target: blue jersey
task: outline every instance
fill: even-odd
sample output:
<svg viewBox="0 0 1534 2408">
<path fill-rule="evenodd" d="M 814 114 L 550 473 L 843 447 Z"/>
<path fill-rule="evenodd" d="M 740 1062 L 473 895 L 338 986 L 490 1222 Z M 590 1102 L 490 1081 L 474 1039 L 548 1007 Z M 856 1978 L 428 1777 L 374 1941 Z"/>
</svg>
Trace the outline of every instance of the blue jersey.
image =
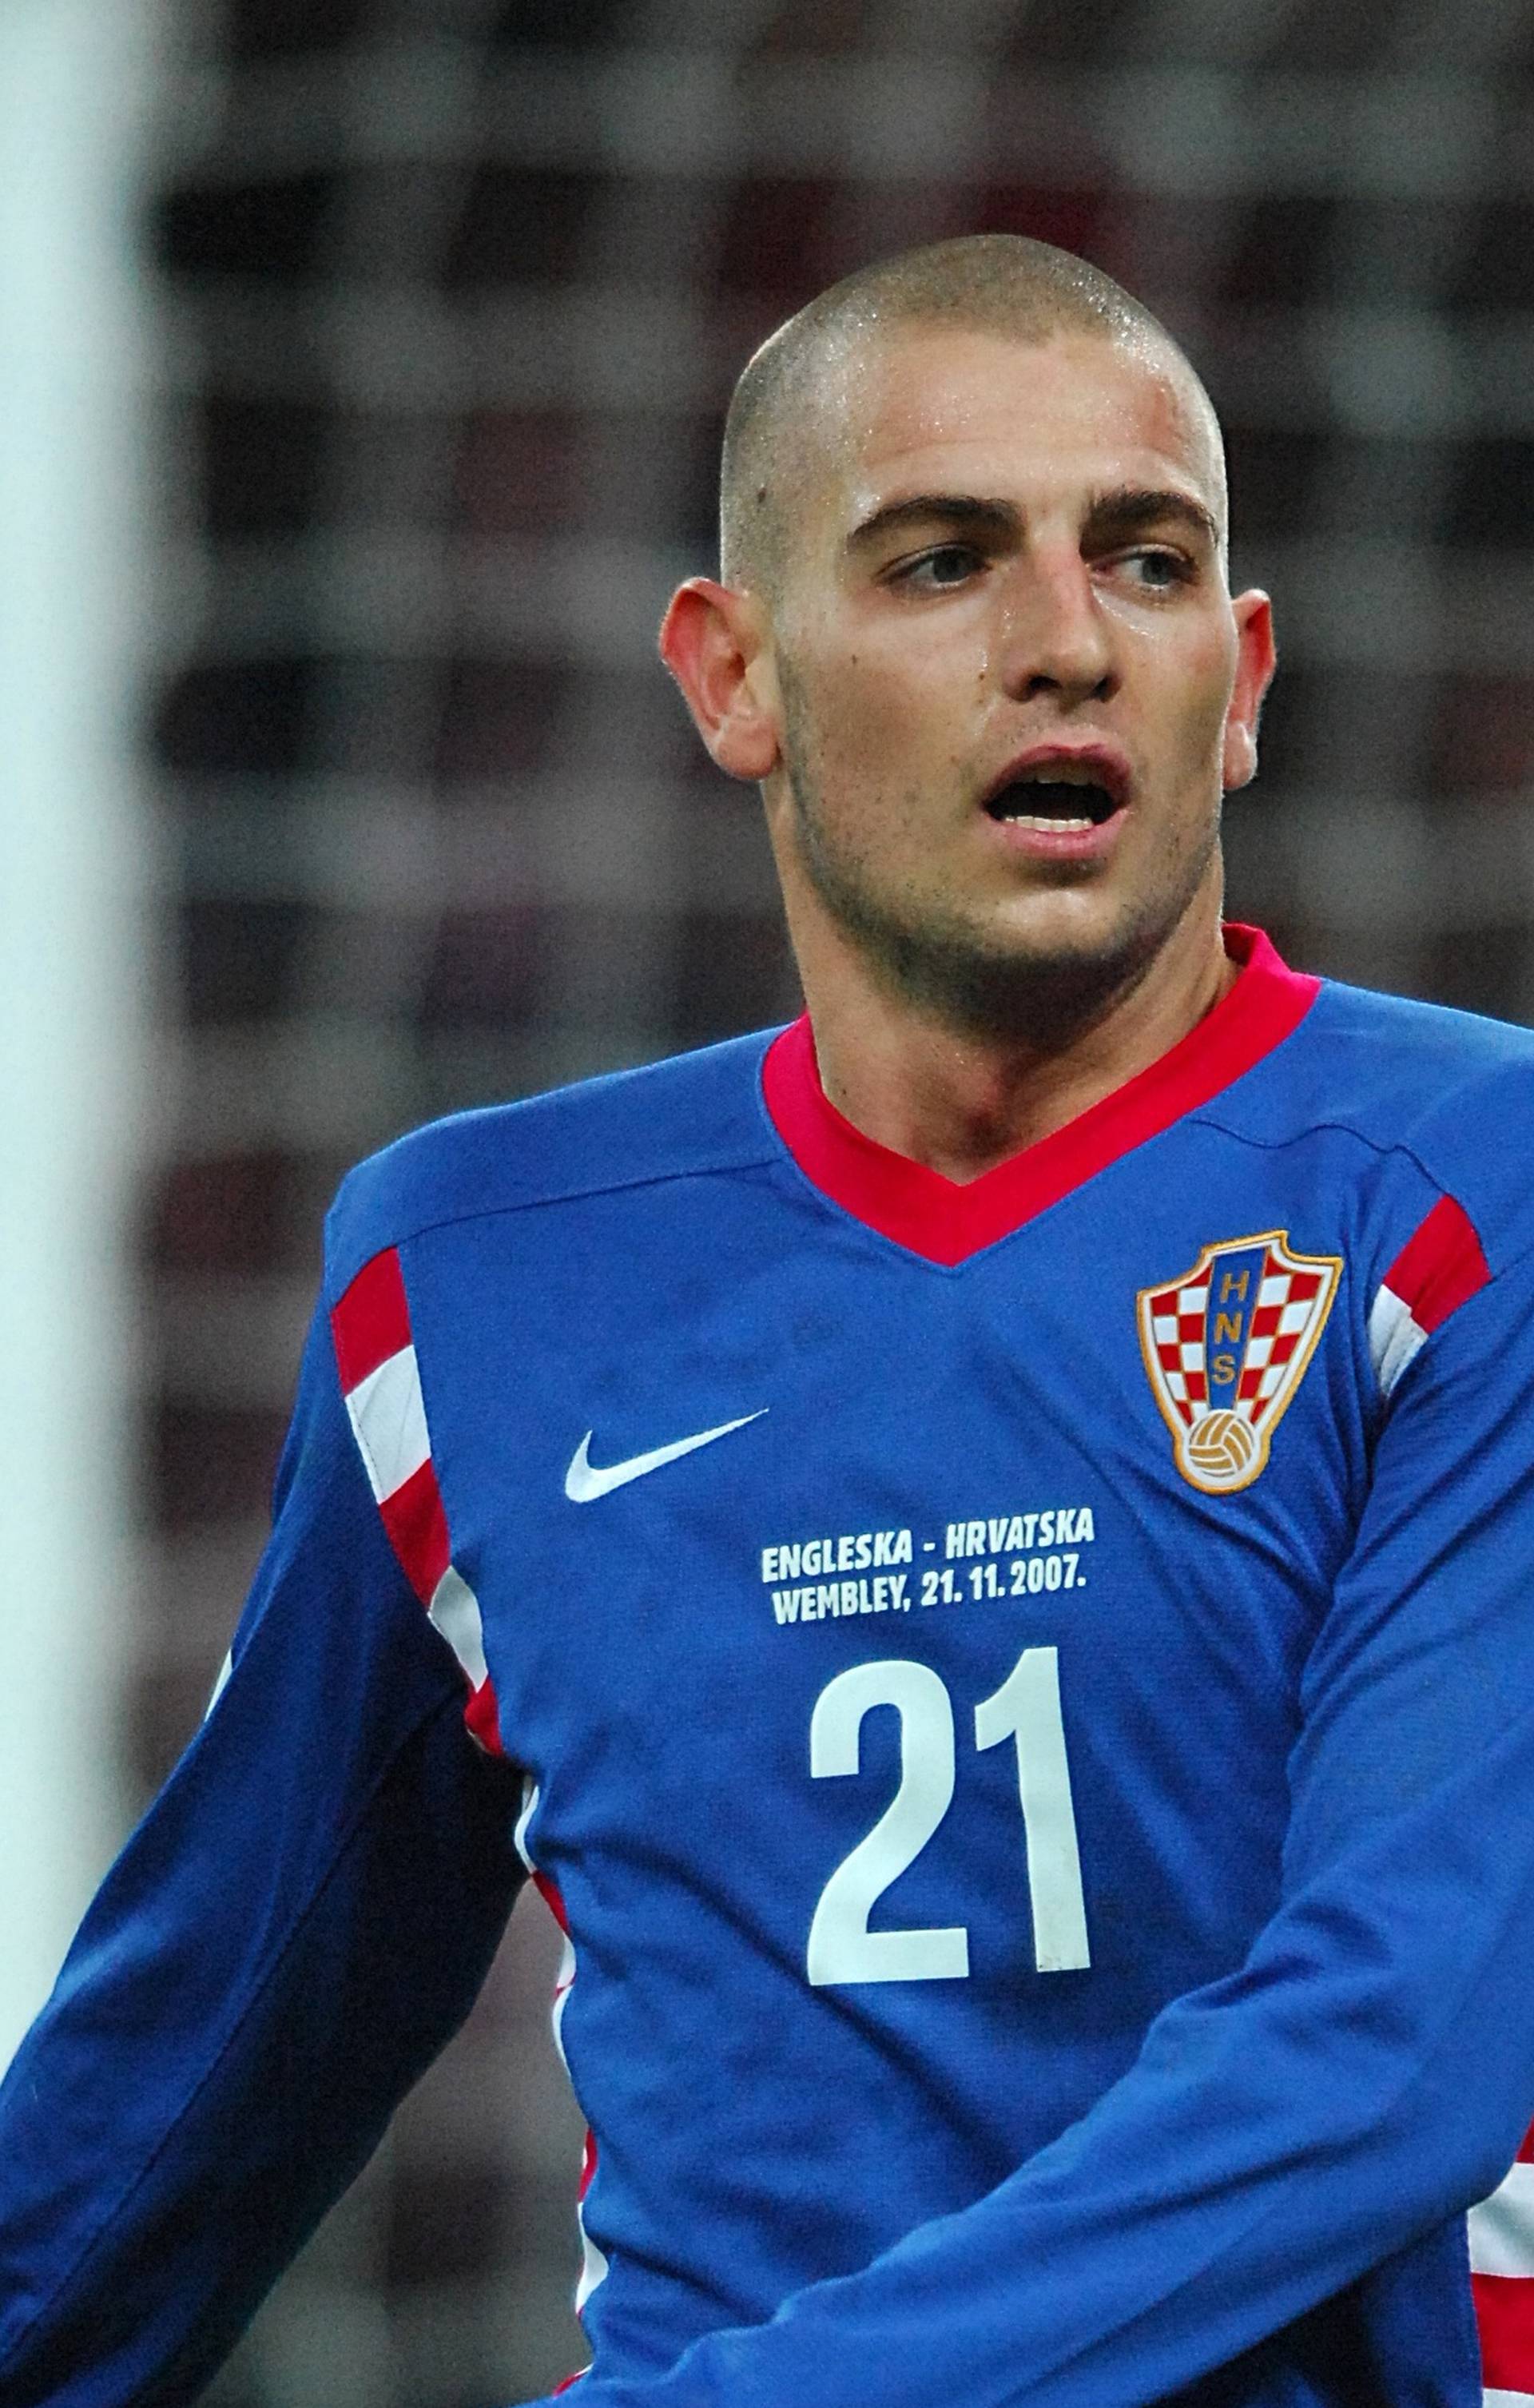
<svg viewBox="0 0 1534 2408">
<path fill-rule="evenodd" d="M 1173 2395 L 1213 2408 L 1473 2408 L 1481 2388 L 1465 2210 L 1500 2184 L 1534 2108 L 1534 1039 L 1510 1028 L 1297 978 L 1240 931 L 1232 990 L 1171 1054 L 1052 1138 L 964 1187 L 862 1138 L 821 1094 L 807 1025 L 425 1129 L 353 1173 L 338 1198 L 270 1544 L 209 1719 L 109 1876 L 0 2096 L 0 2404 L 94 2408 L 186 2400 L 474 1997 L 524 1867 L 566 1930 L 559 2036 L 591 2133 L 581 2182 L 588 2400 L 608 2408 L 1132 2408 Z M 1494 2391 L 1519 2386 L 1519 2168 L 1477 2240 Z"/>
</svg>

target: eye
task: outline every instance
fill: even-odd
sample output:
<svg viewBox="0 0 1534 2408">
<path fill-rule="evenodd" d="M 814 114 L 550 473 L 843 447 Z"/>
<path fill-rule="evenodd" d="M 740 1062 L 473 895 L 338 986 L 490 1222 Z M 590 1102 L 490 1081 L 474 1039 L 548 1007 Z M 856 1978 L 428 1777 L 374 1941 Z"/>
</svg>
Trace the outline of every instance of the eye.
<svg viewBox="0 0 1534 2408">
<path fill-rule="evenodd" d="M 974 547 L 960 543 L 945 543 L 896 564 L 888 576 L 888 581 L 910 590 L 927 593 L 953 590 L 966 582 L 984 566 L 983 557 Z"/>
<path fill-rule="evenodd" d="M 1171 548 L 1153 545 L 1140 547 L 1119 556 L 1114 566 L 1128 575 L 1132 583 L 1148 592 L 1168 592 L 1191 581 L 1197 572 L 1195 566 L 1184 554 Z"/>
</svg>

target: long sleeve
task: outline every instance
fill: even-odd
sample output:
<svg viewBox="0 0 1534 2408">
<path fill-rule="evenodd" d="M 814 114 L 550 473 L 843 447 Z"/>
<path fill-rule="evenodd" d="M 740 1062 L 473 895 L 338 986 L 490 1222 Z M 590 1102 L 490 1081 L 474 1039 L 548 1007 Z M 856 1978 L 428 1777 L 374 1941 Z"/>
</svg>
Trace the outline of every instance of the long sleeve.
<svg viewBox="0 0 1534 2408">
<path fill-rule="evenodd" d="M 279 1480 L 275 1530 L 236 1638 L 231 1674 L 209 1717 L 120 1856 L 84 1920 L 51 1998 L 0 2086 L 0 2401 L 4 2408 L 147 2408 L 193 2399 L 275 2277 L 374 2147 L 393 2107 L 462 2021 L 484 1976 L 517 1888 L 509 1770 L 481 1755 L 464 1728 L 465 1683 L 451 1651 L 428 1622 L 390 1548 L 347 1422 L 323 1316 L 313 1330 Z"/>
<path fill-rule="evenodd" d="M 1136 2062 L 1082 2118 L 970 2208 L 919 2228 L 861 2272 L 801 2290 L 767 2323 L 705 2336 L 667 2373 L 645 2383 L 590 2379 L 585 2408 L 933 2408 L 960 2398 L 971 2408 L 1139 2408 L 1233 2362 L 1367 2272 L 1388 2286 L 1391 2258 L 1431 2236 L 1498 2181 L 1534 2109 L 1534 1268 L 1527 1255 L 1455 1312 L 1405 1376 L 1377 1449 L 1370 1501 L 1303 1674 L 1282 1901 L 1239 1970 L 1172 2002 L 1152 2024 Z M 1367 2396 L 1417 2397 L 1372 2371 Z"/>
</svg>

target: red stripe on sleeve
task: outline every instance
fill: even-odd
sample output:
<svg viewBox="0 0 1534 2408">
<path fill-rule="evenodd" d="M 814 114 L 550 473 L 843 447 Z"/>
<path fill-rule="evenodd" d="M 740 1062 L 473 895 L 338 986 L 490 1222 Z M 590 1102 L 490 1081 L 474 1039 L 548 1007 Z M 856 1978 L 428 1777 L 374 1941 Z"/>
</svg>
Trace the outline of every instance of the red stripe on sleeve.
<svg viewBox="0 0 1534 2408">
<path fill-rule="evenodd" d="M 419 1599 L 428 1607 L 450 1561 L 450 1542 L 445 1514 L 434 1468 L 429 1458 L 397 1489 L 380 1502 L 380 1511 L 391 1541 Z"/>
<path fill-rule="evenodd" d="M 397 1251 L 391 1247 L 372 1258 L 355 1277 L 331 1312 L 331 1325 L 343 1394 L 352 1390 L 384 1361 L 411 1342 L 409 1317 Z"/>
<path fill-rule="evenodd" d="M 1434 1206 L 1385 1273 L 1383 1283 L 1407 1308 L 1418 1327 L 1428 1335 L 1488 1282 L 1490 1275 L 1477 1233 L 1460 1204 L 1446 1195 Z"/>
<path fill-rule="evenodd" d="M 535 1887 L 544 1899 L 565 1937 L 569 1938 L 568 1920 L 562 1897 L 556 1885 L 549 1876 L 536 1870 L 532 1876 Z"/>
<path fill-rule="evenodd" d="M 1471 2279 L 1480 2338 L 1484 2386 L 1489 2388 L 1534 2393 L 1534 2278 L 1474 2273 Z"/>
<path fill-rule="evenodd" d="M 464 1712 L 465 1724 L 471 1735 L 487 1754 L 499 1757 L 505 1756 L 498 1718 L 498 1703 L 492 1680 L 487 1677 L 471 1695 Z"/>
<path fill-rule="evenodd" d="M 348 1396 L 384 1362 L 412 1343 L 410 1321 L 397 1249 L 388 1248 L 373 1257 L 355 1277 L 330 1313 L 330 1321 L 342 1392 Z M 428 1610 L 451 1561 L 451 1540 L 435 1468 L 429 1455 L 406 1480 L 379 1502 L 379 1511 L 389 1540 L 419 1601 Z M 487 1754 L 503 1756 L 497 1698 L 488 1677 L 468 1697 L 463 1714 L 468 1732 Z"/>
<path fill-rule="evenodd" d="M 1534 2127 L 1531 2127 L 1521 2143 L 1517 2153 L 1517 2162 L 1534 2162 Z"/>
</svg>

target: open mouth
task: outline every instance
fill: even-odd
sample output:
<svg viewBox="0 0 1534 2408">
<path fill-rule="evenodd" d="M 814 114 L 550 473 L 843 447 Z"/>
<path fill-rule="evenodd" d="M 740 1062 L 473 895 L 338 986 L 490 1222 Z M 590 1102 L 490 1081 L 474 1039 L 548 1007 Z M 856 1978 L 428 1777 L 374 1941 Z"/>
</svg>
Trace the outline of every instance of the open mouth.
<svg viewBox="0 0 1534 2408">
<path fill-rule="evenodd" d="M 1007 782 L 986 799 L 986 813 L 999 823 L 1049 831 L 1082 831 L 1102 824 L 1119 809 L 1119 799 L 1103 784 L 1094 780 L 1023 775 Z"/>
</svg>

